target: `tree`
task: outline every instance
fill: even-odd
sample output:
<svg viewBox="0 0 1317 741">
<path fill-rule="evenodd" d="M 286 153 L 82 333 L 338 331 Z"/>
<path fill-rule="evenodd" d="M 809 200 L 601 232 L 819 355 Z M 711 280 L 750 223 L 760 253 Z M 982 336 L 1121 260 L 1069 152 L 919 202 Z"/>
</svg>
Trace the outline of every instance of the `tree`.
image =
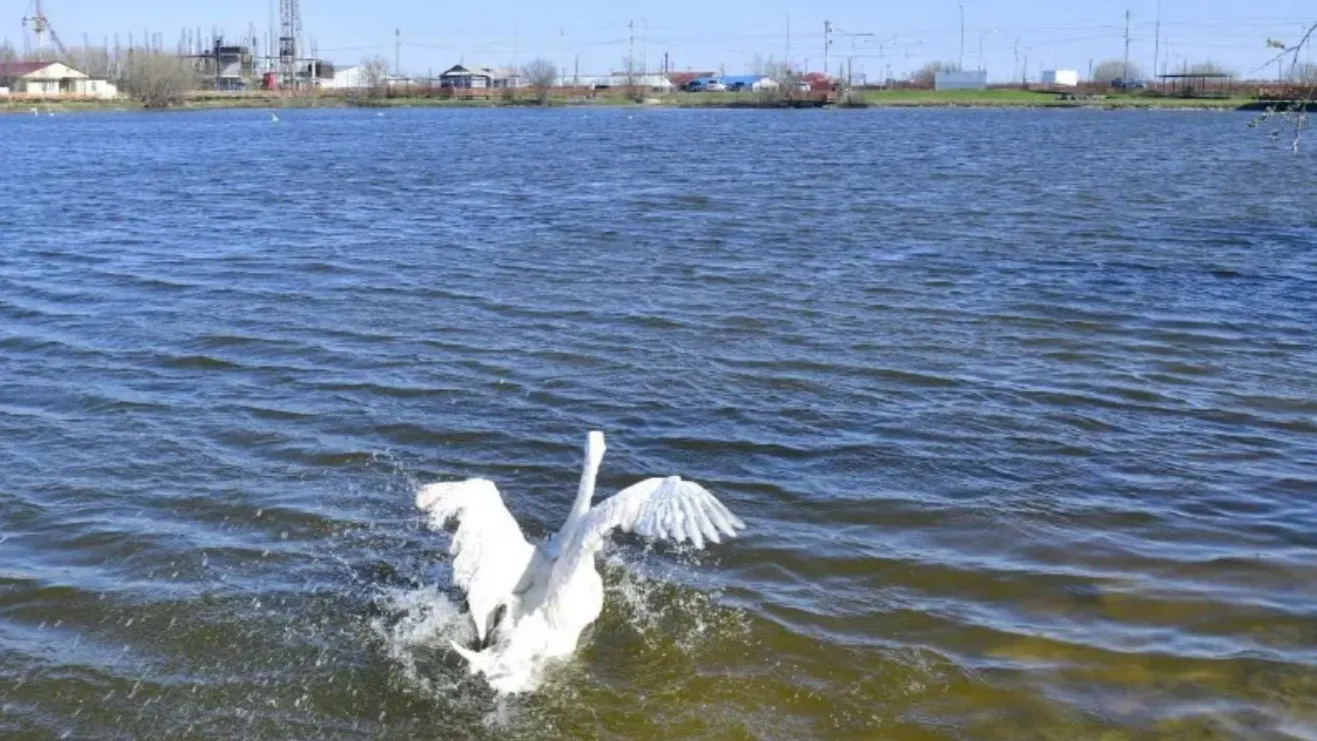
<svg viewBox="0 0 1317 741">
<path fill-rule="evenodd" d="M 1273 103 L 1258 117 L 1249 122 L 1249 127 L 1258 127 L 1269 123 L 1271 127 L 1270 136 L 1274 141 L 1284 134 L 1292 134 L 1291 145 L 1294 152 L 1298 151 L 1303 133 L 1310 126 L 1309 109 L 1317 105 L 1317 67 L 1309 63 L 1301 63 L 1299 59 L 1305 48 L 1310 48 L 1317 29 L 1317 23 L 1313 23 L 1296 44 L 1291 44 L 1272 38 L 1266 40 L 1267 48 L 1278 50 L 1277 54 L 1267 63 L 1280 65 L 1289 60 L 1289 78 L 1295 89 L 1284 93 L 1287 99 L 1282 103 Z"/>
<path fill-rule="evenodd" d="M 378 55 L 364 58 L 361 63 L 363 84 L 370 90 L 372 95 L 382 95 L 387 92 L 389 65 L 387 58 Z"/>
<path fill-rule="evenodd" d="M 1129 62 L 1127 67 L 1125 61 L 1118 59 L 1109 59 L 1101 62 L 1094 68 L 1093 81 L 1108 83 L 1116 79 L 1135 80 L 1143 79 L 1144 73 L 1141 67 L 1133 62 Z"/>
<path fill-rule="evenodd" d="M 1290 81 L 1296 84 L 1303 85 L 1317 85 L 1317 63 L 1306 62 L 1294 65 L 1289 75 Z"/>
<path fill-rule="evenodd" d="M 147 108 L 165 108 L 185 102 L 188 94 L 197 87 L 197 78 L 188 61 L 166 53 L 142 50 L 132 55 L 124 70 L 120 83 L 126 93 L 135 98 Z"/>
<path fill-rule="evenodd" d="M 1210 60 L 1189 65 L 1185 70 L 1185 74 L 1196 75 L 1211 75 L 1230 74 L 1222 65 Z"/>
<path fill-rule="evenodd" d="M 763 84 L 754 92 L 755 96 L 760 103 L 769 104 L 779 104 L 795 98 L 802 78 L 800 74 L 788 64 L 782 63 L 776 63 L 771 60 L 761 67 L 762 72 L 758 73 L 772 82 Z"/>
<path fill-rule="evenodd" d="M 79 48 L 71 50 L 72 66 L 94 78 L 109 79 L 112 75 L 111 57 L 108 50 L 102 47 Z"/>
<path fill-rule="evenodd" d="M 913 73 L 911 77 L 911 81 L 924 85 L 930 85 L 934 84 L 937 74 L 947 72 L 957 72 L 961 71 L 961 67 L 957 62 L 943 61 L 934 61 L 926 64 Z"/>
<path fill-rule="evenodd" d="M 554 86 L 558 79 L 557 69 L 553 63 L 543 58 L 535 58 L 523 65 L 521 72 L 523 78 L 535 91 L 537 99 L 540 104 L 547 103 L 550 89 Z"/>
</svg>

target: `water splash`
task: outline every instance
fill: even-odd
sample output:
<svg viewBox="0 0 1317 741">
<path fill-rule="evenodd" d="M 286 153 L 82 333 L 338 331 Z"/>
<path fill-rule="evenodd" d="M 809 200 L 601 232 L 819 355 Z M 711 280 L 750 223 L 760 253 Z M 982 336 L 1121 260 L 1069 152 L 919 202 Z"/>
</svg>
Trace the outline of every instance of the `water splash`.
<svg viewBox="0 0 1317 741">
<path fill-rule="evenodd" d="M 500 668 L 506 675 L 501 685 L 524 687 L 526 692 L 559 694 L 571 690 L 569 684 L 592 681 L 589 670 L 581 661 L 583 653 L 606 660 L 615 641 L 640 639 L 647 654 L 664 654 L 674 651 L 691 658 L 732 642 L 743 643 L 750 635 L 750 618 L 741 610 L 717 605 L 717 595 L 680 585 L 684 574 L 695 569 L 702 552 L 682 548 L 676 560 L 650 557 L 650 547 L 638 553 L 632 549 L 609 548 L 600 559 L 605 585 L 605 607 L 598 623 L 585 630 L 574 658 L 542 665 L 528 660 L 518 664 L 513 656 Z M 468 702 L 486 703 L 480 696 L 490 696 L 497 706 L 486 717 L 486 723 L 503 727 L 514 715 L 505 695 L 490 693 L 483 680 L 474 679 L 450 647 L 450 641 L 469 646 L 475 638 L 474 626 L 464 608 L 437 586 L 382 588 L 375 602 L 382 614 L 371 620 L 371 629 L 382 641 L 387 655 L 397 666 L 408 691 L 448 703 L 459 697 Z M 441 583 L 447 575 L 447 569 L 439 569 Z"/>
<path fill-rule="evenodd" d="M 442 653 L 446 651 L 449 640 L 465 643 L 474 639 L 474 629 L 468 616 L 462 612 L 460 606 L 435 587 L 410 588 L 390 587 L 382 590 L 376 600 L 376 605 L 383 614 L 370 620 L 370 628 L 382 641 L 387 655 L 399 668 L 406 687 L 425 696 L 451 698 L 460 692 L 464 674 L 442 665 Z"/>
<path fill-rule="evenodd" d="M 694 655 L 725 642 L 748 640 L 751 628 L 749 616 L 742 610 L 717 604 L 719 592 L 708 592 L 681 585 L 698 572 L 709 552 L 685 546 L 676 549 L 676 559 L 652 558 L 655 546 L 647 545 L 637 553 L 631 549 L 607 548 L 601 559 L 605 585 L 605 614 L 613 611 L 653 649 L 669 643 L 686 655 Z"/>
</svg>

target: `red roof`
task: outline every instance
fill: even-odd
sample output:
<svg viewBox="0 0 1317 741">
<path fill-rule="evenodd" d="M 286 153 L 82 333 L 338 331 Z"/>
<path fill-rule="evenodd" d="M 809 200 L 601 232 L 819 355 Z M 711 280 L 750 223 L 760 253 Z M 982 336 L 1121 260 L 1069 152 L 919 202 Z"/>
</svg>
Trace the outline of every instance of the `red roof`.
<svg viewBox="0 0 1317 741">
<path fill-rule="evenodd" d="M 14 78 L 23 77 L 35 73 L 55 63 L 53 62 L 10 62 L 6 63 L 0 63 L 0 78 Z"/>
</svg>

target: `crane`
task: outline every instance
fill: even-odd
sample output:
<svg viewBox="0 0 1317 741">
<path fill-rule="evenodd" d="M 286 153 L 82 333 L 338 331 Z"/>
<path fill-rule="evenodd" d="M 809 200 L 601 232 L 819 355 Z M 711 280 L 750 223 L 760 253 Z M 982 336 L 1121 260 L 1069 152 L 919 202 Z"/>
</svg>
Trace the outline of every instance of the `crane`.
<svg viewBox="0 0 1317 741">
<path fill-rule="evenodd" d="M 24 28 L 30 28 L 36 34 L 37 40 L 36 51 L 38 55 L 38 61 L 45 61 L 40 59 L 44 45 L 44 37 L 48 32 L 60 56 L 67 58 L 68 53 L 59 37 L 43 11 L 41 0 L 33 0 L 28 9 L 33 12 L 22 20 Z"/>
</svg>

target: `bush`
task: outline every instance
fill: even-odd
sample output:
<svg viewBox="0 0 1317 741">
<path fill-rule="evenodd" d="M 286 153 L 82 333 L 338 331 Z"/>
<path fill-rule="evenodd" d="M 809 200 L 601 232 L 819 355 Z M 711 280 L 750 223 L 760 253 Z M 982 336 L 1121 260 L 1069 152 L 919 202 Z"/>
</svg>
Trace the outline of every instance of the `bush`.
<svg viewBox="0 0 1317 741">
<path fill-rule="evenodd" d="M 197 76 L 186 60 L 159 52 L 139 51 L 131 55 L 120 82 L 124 92 L 132 96 L 148 108 L 165 108 L 184 103 L 189 93 L 197 88 Z"/>
</svg>

